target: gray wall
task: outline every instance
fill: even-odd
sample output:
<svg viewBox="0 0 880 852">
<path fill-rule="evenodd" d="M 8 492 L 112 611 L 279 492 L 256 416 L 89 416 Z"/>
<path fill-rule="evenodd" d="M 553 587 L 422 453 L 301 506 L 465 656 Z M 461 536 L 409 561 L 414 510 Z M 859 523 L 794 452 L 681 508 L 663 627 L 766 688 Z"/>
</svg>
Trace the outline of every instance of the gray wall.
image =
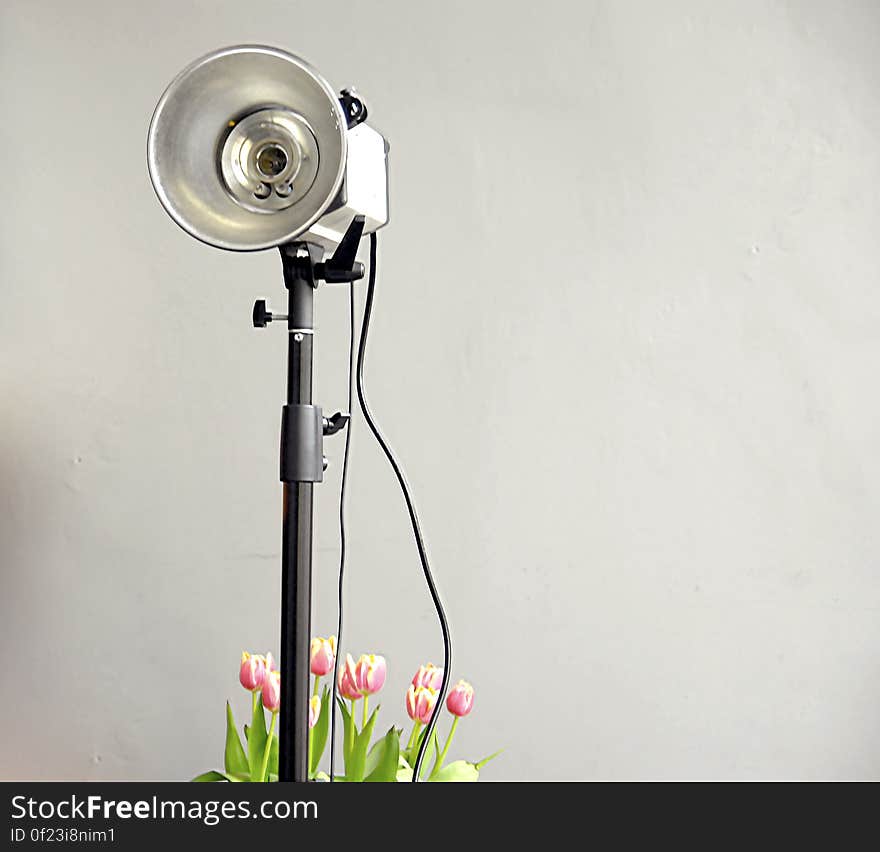
<svg viewBox="0 0 880 852">
<path fill-rule="evenodd" d="M 145 174 L 145 137 L 151 111 L 166 82 L 191 59 L 224 43 L 274 42 L 310 58 L 337 87 L 356 82 L 391 145 L 393 224 L 382 233 L 379 291 L 367 378 L 374 408 L 410 473 L 456 639 L 455 674 L 477 685 L 477 709 L 461 728 L 460 754 L 478 757 L 506 745 L 486 778 L 880 777 L 880 404 L 875 393 L 880 344 L 880 9 L 875 2 L 754 2 L 336 3 L 271 2 L 245 8 L 238 2 L 14 2 L 4 3 L 0 25 L 4 206 L 0 251 L 0 777 L 184 779 L 221 761 L 224 699 L 248 706 L 235 674 L 240 648 L 277 649 L 280 511 L 275 452 L 284 373 L 284 331 L 254 332 L 248 319 L 254 298 L 283 299 L 276 255 L 225 255 L 186 237 L 160 210 Z M 441 645 L 395 483 L 359 420 L 351 472 L 348 650 L 386 653 L 391 669 L 383 714 L 401 718 L 404 685 L 421 660 L 439 661 Z M 344 405 L 346 291 L 320 291 L 316 397 L 328 410 Z M 332 631 L 338 550 L 335 517 L 342 440 L 335 440 L 330 478 L 318 491 L 316 632 Z"/>
</svg>

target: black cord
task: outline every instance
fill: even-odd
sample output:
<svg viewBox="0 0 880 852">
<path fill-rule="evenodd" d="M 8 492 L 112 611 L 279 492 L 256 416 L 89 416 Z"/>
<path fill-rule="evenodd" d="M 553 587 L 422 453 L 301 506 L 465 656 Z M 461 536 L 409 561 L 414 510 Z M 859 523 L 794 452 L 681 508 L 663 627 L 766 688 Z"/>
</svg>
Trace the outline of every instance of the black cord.
<svg viewBox="0 0 880 852">
<path fill-rule="evenodd" d="M 442 633 L 444 649 L 444 672 L 439 696 L 429 722 L 424 732 L 413 769 L 413 782 L 418 782 L 425 752 L 430 741 L 446 695 L 451 671 L 452 646 L 446 616 L 435 585 L 417 515 L 406 479 L 390 448 L 380 432 L 373 418 L 366 400 L 363 385 L 363 369 L 376 280 L 377 235 L 370 233 L 370 266 L 367 293 L 358 351 L 356 378 L 356 386 L 360 406 L 367 424 L 383 451 L 396 476 L 406 503 L 418 552 L 426 582 L 436 610 Z"/>
<path fill-rule="evenodd" d="M 330 739 L 331 743 L 330 760 L 330 782 L 334 782 L 335 753 L 336 749 L 335 727 L 337 711 L 338 669 L 341 650 L 343 619 L 344 575 L 346 548 L 345 519 L 345 500 L 348 470 L 348 465 L 352 426 L 353 402 L 352 382 L 354 367 L 355 339 L 355 304 L 354 283 L 349 282 L 349 293 L 350 334 L 348 368 L 348 406 L 347 411 L 349 418 L 347 422 L 341 480 L 339 507 L 340 558 L 338 577 L 338 598 L 337 643 L 334 663 L 330 713 L 331 711 Z"/>
</svg>

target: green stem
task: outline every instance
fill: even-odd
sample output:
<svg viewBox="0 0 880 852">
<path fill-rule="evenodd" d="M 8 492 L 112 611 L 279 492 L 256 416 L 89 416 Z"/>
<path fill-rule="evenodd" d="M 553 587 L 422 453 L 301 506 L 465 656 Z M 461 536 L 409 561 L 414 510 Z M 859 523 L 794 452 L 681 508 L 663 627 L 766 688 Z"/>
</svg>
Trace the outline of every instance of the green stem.
<svg viewBox="0 0 880 852">
<path fill-rule="evenodd" d="M 272 713 L 271 720 L 262 763 L 261 767 L 260 778 L 261 782 L 267 780 L 266 776 L 271 748 L 277 716 L 277 711 Z"/>
<path fill-rule="evenodd" d="M 356 729 L 354 716 L 355 710 L 355 704 L 354 700 L 350 700 L 351 710 L 349 717 L 349 727 L 350 737 L 349 741 L 350 745 L 350 749 L 354 747 L 355 733 Z"/>
<path fill-rule="evenodd" d="M 445 744 L 436 761 L 430 777 L 429 779 L 435 777 L 441 768 L 455 733 L 460 717 L 455 715 L 448 737 Z"/>
<path fill-rule="evenodd" d="M 255 714 L 256 716 L 258 697 L 258 691 L 252 691 L 252 719 Z"/>
<path fill-rule="evenodd" d="M 419 775 L 420 780 L 424 778 L 428 763 L 429 758 L 429 754 L 432 748 L 436 746 L 437 740 L 436 727 L 431 733 L 430 739 L 425 747 L 425 757 L 423 761 Z M 413 763 L 415 765 L 415 757 L 417 754 L 418 750 L 417 748 Z M 421 741 L 418 745 L 421 747 Z M 423 734 L 427 734 L 427 730 Z"/>
<path fill-rule="evenodd" d="M 414 720 L 413 728 L 408 742 L 405 751 L 409 752 L 413 747 L 416 741 L 416 739 L 421 728 L 421 724 L 418 720 Z"/>
<path fill-rule="evenodd" d="M 367 723 L 368 717 L 368 696 L 364 694 L 363 701 L 362 726 L 362 732 L 365 728 Z"/>
<path fill-rule="evenodd" d="M 319 696 L 319 692 L 320 676 L 316 674 L 314 678 L 314 683 L 313 696 Z"/>
</svg>

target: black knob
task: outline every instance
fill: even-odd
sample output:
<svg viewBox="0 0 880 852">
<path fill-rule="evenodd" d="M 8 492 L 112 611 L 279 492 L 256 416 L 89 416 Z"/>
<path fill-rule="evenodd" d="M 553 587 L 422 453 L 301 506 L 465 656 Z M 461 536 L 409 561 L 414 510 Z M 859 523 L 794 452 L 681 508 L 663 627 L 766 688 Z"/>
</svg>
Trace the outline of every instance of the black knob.
<svg viewBox="0 0 880 852">
<path fill-rule="evenodd" d="M 266 300 L 261 299 L 255 302 L 253 310 L 253 324 L 255 328 L 264 328 L 267 324 L 273 320 L 273 315 L 267 309 Z"/>
<path fill-rule="evenodd" d="M 349 415 L 338 412 L 328 418 L 323 418 L 323 434 L 327 436 L 335 434 L 345 427 L 350 419 Z"/>
</svg>

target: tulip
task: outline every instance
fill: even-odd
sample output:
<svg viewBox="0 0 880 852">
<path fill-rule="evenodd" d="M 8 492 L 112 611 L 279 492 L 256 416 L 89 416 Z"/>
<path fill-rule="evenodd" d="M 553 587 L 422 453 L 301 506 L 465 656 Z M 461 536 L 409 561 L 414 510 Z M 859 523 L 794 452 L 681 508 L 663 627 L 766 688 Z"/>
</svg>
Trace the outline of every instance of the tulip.
<svg viewBox="0 0 880 852">
<path fill-rule="evenodd" d="M 278 712 L 280 704 L 280 675 L 278 671 L 268 671 L 263 681 L 262 694 L 262 702 L 265 709 L 270 710 L 273 714 Z"/>
<path fill-rule="evenodd" d="M 458 682 L 449 692 L 446 703 L 448 711 L 457 717 L 463 717 L 469 714 L 472 710 L 474 699 L 474 689 L 469 683 L 463 680 L 459 680 Z"/>
<path fill-rule="evenodd" d="M 319 677 L 328 674 L 334 667 L 336 651 L 336 636 L 331 636 L 327 639 L 316 637 L 311 640 L 310 651 L 310 667 L 311 673 Z"/>
<path fill-rule="evenodd" d="M 268 763 L 272 745 L 277 716 L 280 705 L 280 674 L 277 669 L 267 668 L 263 681 L 262 692 L 262 703 L 264 708 L 271 711 L 271 720 L 265 745 L 260 774 L 260 781 L 267 781 Z M 270 666 L 272 662 L 271 655 L 268 655 Z M 255 714 L 257 709 L 255 705 Z M 262 710 L 259 715 L 262 716 Z"/>
<path fill-rule="evenodd" d="M 429 779 L 434 778 L 441 769 L 456 731 L 460 719 L 471 712 L 474 700 L 474 688 L 465 680 L 460 680 L 449 692 L 446 703 L 447 708 L 454 717 L 448 737 L 438 757 L 435 762 L 433 771 Z"/>
<path fill-rule="evenodd" d="M 339 694 L 351 701 L 358 701 L 362 696 L 355 683 L 355 663 L 351 655 L 346 655 L 345 663 L 340 669 L 338 675 L 337 686 Z"/>
<path fill-rule="evenodd" d="M 439 696 L 439 690 L 426 686 L 418 686 L 411 684 L 407 692 L 405 702 L 407 712 L 414 724 L 405 750 L 411 753 L 419 741 L 419 733 L 423 725 L 429 724 Z"/>
<path fill-rule="evenodd" d="M 266 667 L 266 671 L 279 671 L 279 667 L 270 651 L 265 657 Z"/>
<path fill-rule="evenodd" d="M 354 709 L 356 701 L 361 699 L 362 695 L 357 688 L 355 676 L 356 665 L 351 655 L 347 653 L 344 665 L 340 667 L 337 680 L 337 688 L 340 695 L 351 702 L 351 709 L 348 715 L 348 734 L 350 742 L 354 743 L 355 727 Z"/>
<path fill-rule="evenodd" d="M 449 692 L 446 698 L 446 709 L 455 717 L 452 721 L 452 726 L 449 730 L 449 735 L 446 739 L 446 743 L 434 763 L 434 767 L 428 780 L 435 777 L 442 767 L 453 738 L 460 719 L 470 713 L 474 705 L 474 688 L 465 680 L 460 680 Z"/>
<path fill-rule="evenodd" d="M 422 665 L 412 679 L 412 684 L 417 687 L 422 686 L 437 690 L 441 688 L 444 670 L 442 668 L 434 666 L 431 662 L 426 665 Z"/>
<path fill-rule="evenodd" d="M 364 654 L 360 656 L 355 666 L 354 675 L 354 682 L 357 689 L 362 695 L 367 696 L 378 692 L 384 684 L 386 677 L 386 662 L 384 656 Z"/>
<path fill-rule="evenodd" d="M 314 728 L 320 716 L 321 710 L 321 697 L 314 695 L 310 697 L 309 706 L 309 729 Z"/>
<path fill-rule="evenodd" d="M 239 676 L 240 682 L 244 688 L 254 693 L 258 691 L 262 688 L 267 666 L 266 658 L 261 655 L 252 655 L 247 652 L 243 652 L 242 656 Z"/>
<path fill-rule="evenodd" d="M 354 682 L 357 689 L 364 697 L 362 727 L 366 726 L 368 719 L 368 702 L 369 696 L 379 691 L 384 684 L 386 677 L 386 662 L 384 657 L 379 655 L 365 655 L 360 656 L 355 666 L 354 675 Z"/>
<path fill-rule="evenodd" d="M 406 695 L 406 706 L 407 712 L 411 719 L 421 725 L 425 725 L 429 723 L 439 695 L 439 691 L 430 687 L 410 685 Z"/>
<path fill-rule="evenodd" d="M 405 698 L 405 704 L 408 715 L 414 721 L 418 721 L 418 716 L 416 707 L 417 703 L 417 697 L 416 695 L 417 689 L 422 689 L 422 687 L 416 687 L 411 684 L 408 689 Z"/>
</svg>

